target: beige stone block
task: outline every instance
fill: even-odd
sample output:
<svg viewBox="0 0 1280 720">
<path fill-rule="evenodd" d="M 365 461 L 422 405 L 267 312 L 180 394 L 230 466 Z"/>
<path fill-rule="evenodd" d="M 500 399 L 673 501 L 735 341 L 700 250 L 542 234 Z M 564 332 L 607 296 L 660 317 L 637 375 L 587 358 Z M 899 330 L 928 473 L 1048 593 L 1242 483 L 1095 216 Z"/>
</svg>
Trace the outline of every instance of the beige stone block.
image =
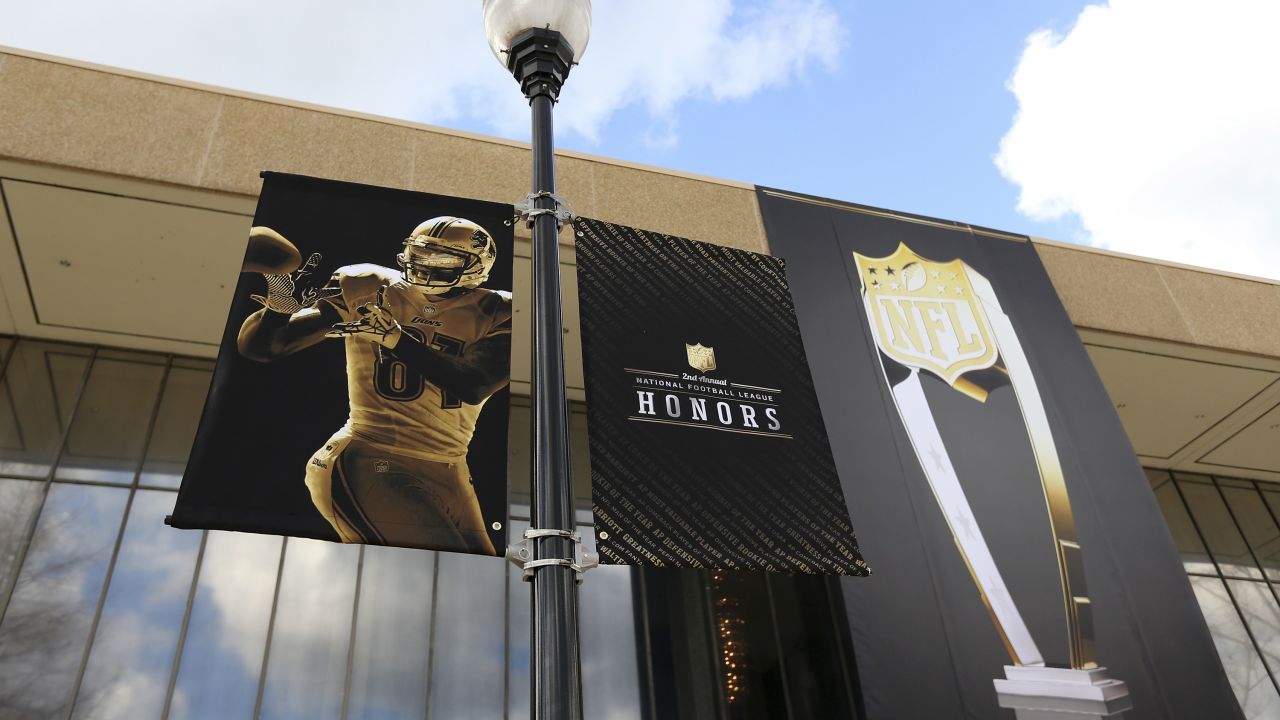
<svg viewBox="0 0 1280 720">
<path fill-rule="evenodd" d="M 598 217 L 598 205 L 596 197 L 596 184 L 595 177 L 596 167 L 601 164 L 595 161 L 577 158 L 558 156 L 556 160 L 557 180 L 557 191 L 570 210 L 581 216 L 590 217 Z"/>
<path fill-rule="evenodd" d="M 1138 261 L 1036 242 L 1035 247 L 1047 270 L 1052 282 L 1074 325 L 1081 327 L 1183 342 L 1193 342 L 1193 336 L 1155 266 Z"/>
<path fill-rule="evenodd" d="M 530 187 L 530 155 L 528 150 L 500 143 L 425 131 L 416 131 L 413 137 L 414 169 L 410 186 L 413 190 L 498 202 L 513 203 L 524 198 Z"/>
<path fill-rule="evenodd" d="M 597 210 L 595 218 L 647 230 L 758 252 L 768 252 L 754 191 L 749 189 L 622 166 L 599 163 L 594 168 Z"/>
<path fill-rule="evenodd" d="M 1280 356 L 1280 320 L 1280 285 L 1166 266 L 1155 266 L 1166 284 L 1188 327 L 1196 344 L 1272 356 Z"/>
<path fill-rule="evenodd" d="M 270 170 L 397 188 L 409 188 L 413 174 L 413 130 L 396 124 L 228 96 L 211 143 L 200 184 L 207 188 L 256 195 L 260 187 L 259 171 Z"/>
<path fill-rule="evenodd" d="M 219 94 L 6 54 L 0 69 L 0 155 L 164 182 L 194 185 L 224 98 Z"/>
</svg>

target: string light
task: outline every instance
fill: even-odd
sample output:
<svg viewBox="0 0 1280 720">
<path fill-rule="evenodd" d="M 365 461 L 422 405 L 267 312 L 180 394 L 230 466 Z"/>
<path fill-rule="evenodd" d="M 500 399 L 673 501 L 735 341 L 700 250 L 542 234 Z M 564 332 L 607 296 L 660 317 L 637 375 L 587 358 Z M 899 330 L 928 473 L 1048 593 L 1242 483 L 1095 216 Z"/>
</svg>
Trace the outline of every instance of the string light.
<svg viewBox="0 0 1280 720">
<path fill-rule="evenodd" d="M 711 575 L 714 611 L 721 654 L 721 669 L 726 701 L 731 704 L 737 704 L 747 694 L 743 680 L 746 669 L 747 647 L 745 641 L 745 622 L 740 599 L 726 587 L 730 582 L 725 573 L 714 570 Z"/>
</svg>

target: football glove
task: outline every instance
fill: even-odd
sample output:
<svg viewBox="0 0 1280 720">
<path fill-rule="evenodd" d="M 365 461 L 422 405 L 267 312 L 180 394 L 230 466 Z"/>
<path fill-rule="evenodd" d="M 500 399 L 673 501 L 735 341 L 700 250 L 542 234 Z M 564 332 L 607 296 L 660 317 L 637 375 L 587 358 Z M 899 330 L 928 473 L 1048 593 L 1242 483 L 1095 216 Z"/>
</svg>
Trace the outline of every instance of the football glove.
<svg viewBox="0 0 1280 720">
<path fill-rule="evenodd" d="M 316 288 L 307 279 L 319 264 L 322 258 L 321 253 L 313 253 L 299 269 L 290 274 L 264 274 L 268 287 L 266 296 L 258 295 L 251 295 L 251 299 L 262 304 L 271 311 L 291 315 L 323 299 L 339 295 L 341 291 L 336 288 Z"/>
<path fill-rule="evenodd" d="M 356 309 L 359 319 L 354 321 L 335 323 L 325 337 L 338 338 L 353 336 L 361 336 L 386 348 L 393 349 L 398 343 L 403 334 L 402 327 L 389 310 L 384 307 L 385 285 L 378 289 L 376 301 L 364 304 Z"/>
</svg>

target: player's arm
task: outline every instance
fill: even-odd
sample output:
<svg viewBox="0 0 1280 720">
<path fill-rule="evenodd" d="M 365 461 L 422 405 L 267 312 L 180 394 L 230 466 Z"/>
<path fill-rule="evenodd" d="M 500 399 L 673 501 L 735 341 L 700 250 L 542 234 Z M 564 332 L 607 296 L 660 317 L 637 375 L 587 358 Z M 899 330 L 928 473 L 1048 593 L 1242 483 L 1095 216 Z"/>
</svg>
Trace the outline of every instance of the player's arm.
<svg viewBox="0 0 1280 720">
<path fill-rule="evenodd" d="M 355 309 L 358 320 L 334 324 L 328 333 L 330 337 L 360 336 L 377 343 L 386 351 L 413 368 L 434 385 L 469 404 L 478 404 L 509 383 L 510 331 L 505 328 L 473 343 L 459 355 L 452 355 L 435 349 L 402 330 L 400 324 L 384 305 L 385 287 L 378 289 L 376 300 Z"/>
<path fill-rule="evenodd" d="M 319 264 L 321 257 L 319 253 L 313 253 L 304 265 L 291 274 L 264 274 L 267 284 L 266 296 L 255 295 L 251 298 L 262 304 L 263 308 L 252 314 L 243 323 L 237 339 L 237 348 L 244 357 L 260 362 L 268 362 L 314 345 L 324 339 L 334 323 L 341 321 L 341 314 L 333 304 L 342 302 L 339 275 L 335 274 L 324 287 L 317 289 L 308 282 L 309 276 Z"/>
<path fill-rule="evenodd" d="M 325 338 L 333 324 L 342 320 L 334 306 L 322 301 L 316 307 L 303 309 L 291 314 L 277 312 L 266 306 L 251 315 L 242 324 L 237 340 L 237 348 L 244 357 L 260 362 L 268 362 L 291 354 L 316 344 Z"/>
<path fill-rule="evenodd" d="M 450 355 L 432 348 L 407 333 L 402 333 L 389 352 L 422 374 L 427 380 L 468 404 L 479 404 L 509 383 L 510 373 L 511 334 L 507 333 L 486 337 L 475 342 L 459 356 Z"/>
</svg>

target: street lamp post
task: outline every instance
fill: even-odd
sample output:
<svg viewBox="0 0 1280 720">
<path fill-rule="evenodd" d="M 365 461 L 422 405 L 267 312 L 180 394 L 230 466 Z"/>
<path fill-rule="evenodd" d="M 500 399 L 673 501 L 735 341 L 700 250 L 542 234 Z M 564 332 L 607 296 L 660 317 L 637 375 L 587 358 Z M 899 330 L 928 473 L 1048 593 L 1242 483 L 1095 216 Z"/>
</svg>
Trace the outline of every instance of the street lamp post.
<svg viewBox="0 0 1280 720">
<path fill-rule="evenodd" d="M 569 468 L 567 409 L 564 374 L 563 327 L 558 258 L 559 202 L 555 194 L 552 110 L 568 72 L 586 48 L 591 16 L 590 0 L 484 0 L 483 9 L 486 34 L 496 56 L 515 77 L 530 104 L 532 117 L 532 188 L 527 216 L 532 227 L 533 323 L 531 403 L 533 415 L 532 527 L 536 530 L 559 530 L 565 533 L 532 537 L 534 560 L 574 560 L 574 513 Z M 535 720 L 580 719 L 581 712 L 576 571 L 566 563 L 537 565 L 532 576 L 532 709 Z"/>
</svg>

